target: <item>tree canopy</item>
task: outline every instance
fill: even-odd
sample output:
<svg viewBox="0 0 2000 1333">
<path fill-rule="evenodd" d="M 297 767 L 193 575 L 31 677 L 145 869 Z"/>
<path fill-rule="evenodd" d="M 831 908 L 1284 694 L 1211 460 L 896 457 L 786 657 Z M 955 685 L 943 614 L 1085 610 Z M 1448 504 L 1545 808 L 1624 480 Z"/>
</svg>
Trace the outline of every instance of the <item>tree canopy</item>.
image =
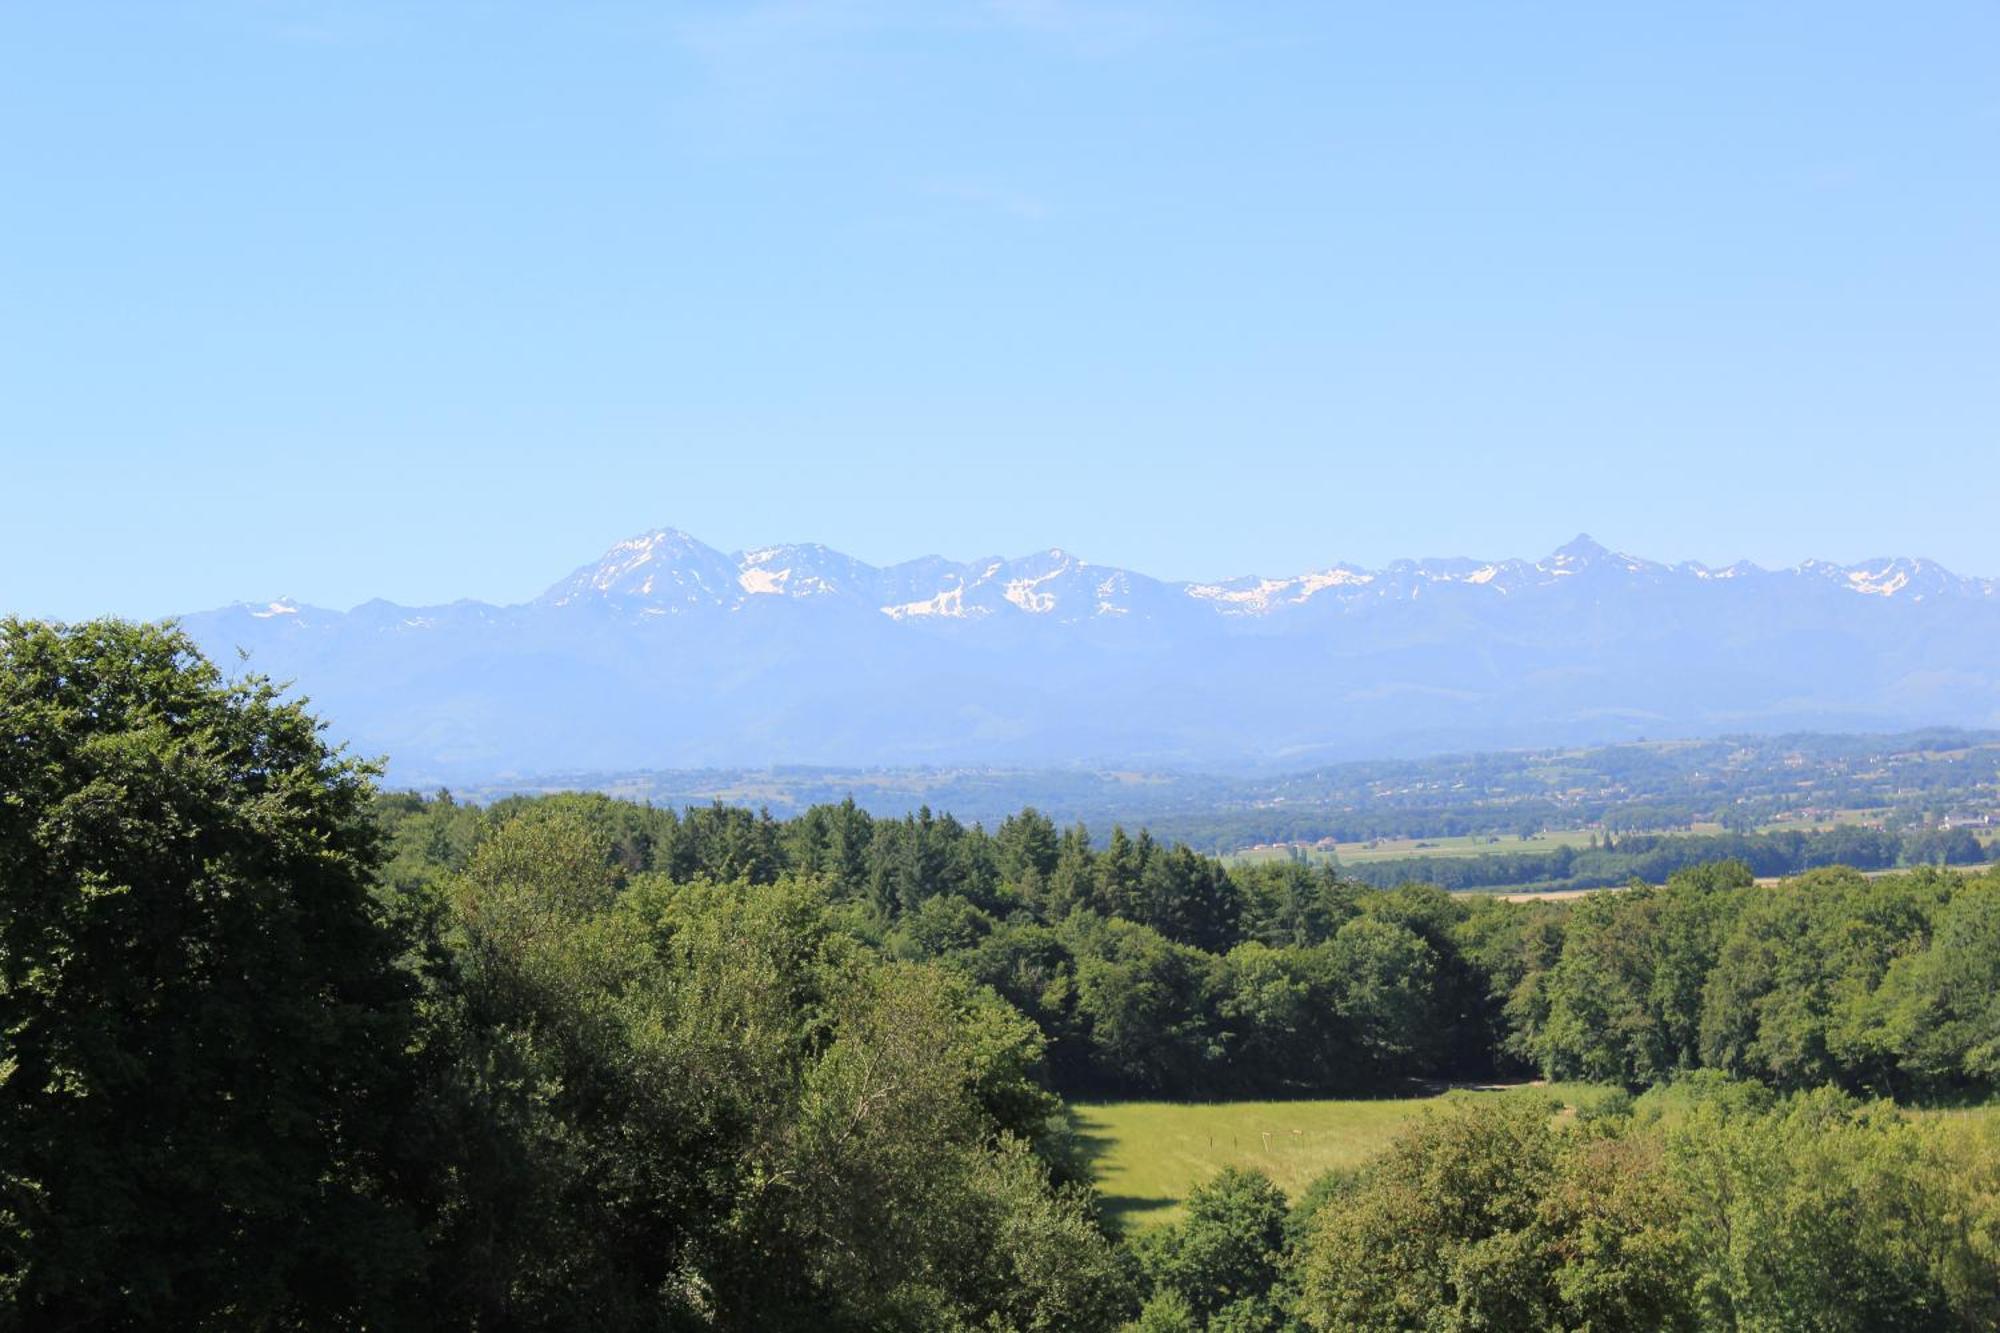
<svg viewBox="0 0 2000 1333">
<path fill-rule="evenodd" d="M 47 1326 L 321 1323 L 339 1313 L 388 1309 L 419 1263 L 417 1220 L 402 1200 L 409 1163 L 398 1160 L 413 1071 L 399 1058 L 412 1038 L 414 984 L 395 963 L 405 944 L 371 891 L 380 840 L 365 768 L 328 750 L 311 715 L 262 681 L 227 682 L 176 632 L 107 621 L 66 628 L 11 620 L 0 629 L 0 1132 L 0 1288 L 22 1320 Z"/>
</svg>

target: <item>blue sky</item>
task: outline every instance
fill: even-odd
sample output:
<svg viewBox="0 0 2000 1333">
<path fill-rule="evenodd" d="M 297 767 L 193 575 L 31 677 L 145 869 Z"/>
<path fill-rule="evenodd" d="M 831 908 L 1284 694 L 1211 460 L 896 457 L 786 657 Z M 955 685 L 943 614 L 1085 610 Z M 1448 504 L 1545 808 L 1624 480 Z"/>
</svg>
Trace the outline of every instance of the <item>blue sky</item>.
<svg viewBox="0 0 2000 1333">
<path fill-rule="evenodd" d="M 874 560 L 1064 548 L 1168 577 L 1290 572 L 1339 559 L 1543 553 L 1578 530 L 1657 559 L 1927 554 L 1972 574 L 2000 571 L 2000 8 L 1985 4 L 1488 5 L 952 3 L 340 4 L 301 0 L 0 7 L 0 607 L 50 615 L 157 614 L 285 593 L 318 603 L 525 598 L 621 536 L 666 523 L 723 547 L 816 539 Z"/>
</svg>

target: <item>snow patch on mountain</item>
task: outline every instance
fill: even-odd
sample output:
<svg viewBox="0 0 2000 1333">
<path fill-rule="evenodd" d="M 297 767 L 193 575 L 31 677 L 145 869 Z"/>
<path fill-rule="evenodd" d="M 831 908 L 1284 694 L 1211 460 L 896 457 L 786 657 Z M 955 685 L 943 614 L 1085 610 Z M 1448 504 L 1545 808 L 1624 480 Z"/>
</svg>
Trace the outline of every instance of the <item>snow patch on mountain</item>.
<svg viewBox="0 0 2000 1333">
<path fill-rule="evenodd" d="M 881 612 L 893 620 L 927 617 L 965 618 L 969 615 L 964 603 L 964 587 L 961 585 L 940 591 L 931 599 L 880 608 Z"/>
<path fill-rule="evenodd" d="M 1847 575 L 1848 581 L 1855 591 L 1867 595 L 1892 596 L 1909 585 L 1909 574 L 1891 565 L 1878 572 L 1863 570 L 1850 571 Z"/>
<path fill-rule="evenodd" d="M 1364 587 L 1374 582 L 1376 576 L 1371 573 L 1346 567 L 1337 567 L 1307 574 L 1293 581 L 1298 590 L 1288 601 L 1302 602 L 1319 592 L 1329 588 L 1352 587 Z"/>
<path fill-rule="evenodd" d="M 1237 580 L 1214 584 L 1189 584 L 1184 590 L 1188 596 L 1202 600 L 1221 603 L 1233 608 L 1246 611 L 1262 611 L 1268 609 L 1278 592 L 1289 585 L 1289 580 L 1264 579 L 1255 581 Z"/>
<path fill-rule="evenodd" d="M 1056 606 L 1056 599 L 1054 595 L 1039 590 L 1041 585 L 1067 572 L 1066 568 L 1059 568 L 1035 577 L 1012 580 L 1005 585 L 1004 596 L 1008 602 L 1031 614 L 1044 614 L 1054 610 Z"/>
<path fill-rule="evenodd" d="M 1376 580 L 1376 574 L 1346 566 L 1337 566 L 1291 578 L 1277 579 L 1248 577 L 1216 583 L 1183 585 L 1181 591 L 1187 596 L 1214 604 L 1226 613 L 1243 614 L 1267 613 L 1282 605 L 1304 603 L 1327 589 L 1365 588 Z"/>
</svg>

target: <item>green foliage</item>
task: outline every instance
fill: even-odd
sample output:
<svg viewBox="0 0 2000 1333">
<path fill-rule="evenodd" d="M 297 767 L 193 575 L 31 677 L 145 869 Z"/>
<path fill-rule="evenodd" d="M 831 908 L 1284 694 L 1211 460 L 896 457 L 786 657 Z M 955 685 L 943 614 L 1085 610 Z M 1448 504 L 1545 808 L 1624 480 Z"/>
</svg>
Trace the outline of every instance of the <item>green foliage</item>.
<svg viewBox="0 0 2000 1333">
<path fill-rule="evenodd" d="M 1900 1056 L 1909 1078 L 1920 1086 L 1947 1087 L 1959 1081 L 1990 1087 L 2000 1085 L 2000 877 L 1990 876 L 1955 893 L 1937 909 L 1930 937 L 1921 949 L 1904 949 L 1893 959 L 1873 1000 L 1871 1020 L 1878 1026 L 1878 1045 Z"/>
<path fill-rule="evenodd" d="M 1662 892 L 1638 887 L 1624 894 L 1592 897 L 1575 904 L 1565 923 L 1562 949 L 1543 982 L 1542 1013 L 1529 1047 L 1549 1076 L 1644 1086 L 1699 1064 L 1703 991 L 1751 872 L 1739 862 L 1681 874 Z"/>
<path fill-rule="evenodd" d="M 593 796 L 505 802 L 509 815 L 566 809 L 598 830 L 613 878 L 657 873 L 676 883 L 806 874 L 823 885 L 844 930 L 905 960 L 939 962 L 991 986 L 1038 1025 L 1052 1086 L 1067 1092 L 1125 1095 L 1289 1095 L 1397 1088 L 1410 1078 L 1484 1079 L 1532 1068 L 1552 1078 L 1610 1080 L 1635 1088 L 1710 1065 L 1796 1089 L 1830 1079 L 1852 1089 L 1951 1096 L 1996 1087 L 1995 1020 L 1979 999 L 1992 950 L 1980 945 L 1975 906 L 1952 907 L 1970 880 L 1931 867 L 1872 879 L 1824 869 L 1770 890 L 1755 886 L 1753 865 L 1728 861 L 1676 872 L 1666 887 L 1587 897 L 1571 904 L 1508 903 L 1412 885 L 1377 891 L 1298 863 L 1231 867 L 1115 829 L 1101 851 L 1079 827 L 1060 832 L 1033 810 L 1007 819 L 996 836 L 925 810 L 900 821 L 876 821 L 851 803 L 815 807 L 788 823 L 714 805 L 671 814 Z M 496 819 L 443 799 L 384 797 L 378 805 L 394 851 L 391 881 L 407 889 L 459 870 Z"/>
<path fill-rule="evenodd" d="M 1871 881 L 1845 871 L 1820 871 L 1757 894 L 1744 907 L 1722 948 L 1706 987 L 1701 1032 L 1703 1063 L 1728 1071 L 1765 1078 L 1780 1087 L 1803 1088 L 1833 1080 L 1862 1086 L 1887 1076 L 1889 1057 L 1869 1032 L 1870 998 L 1896 954 L 1923 936 L 1934 900 L 1925 881 Z"/>
<path fill-rule="evenodd" d="M 390 1317 L 419 1264 L 417 1215 L 403 1201 L 410 1164 L 398 1159 L 412 1076 L 400 1057 L 411 1037 L 412 985 L 393 964 L 404 944 L 370 893 L 379 837 L 367 814 L 367 770 L 327 749 L 311 716 L 260 680 L 226 683 L 177 630 L 111 622 L 65 627 L 10 621 L 0 624 L 0 1243 L 0 1319 L 15 1327 L 303 1327 Z"/>
<path fill-rule="evenodd" d="M 1630 1112 L 1569 1125 L 1521 1099 L 1461 1102 L 1419 1122 L 1381 1158 L 1359 1170 L 1330 1176 L 1312 1190 L 1292 1230 L 1298 1316 L 1313 1328 L 1458 1330 L 1480 1328 L 1834 1330 L 1987 1328 L 2000 1318 L 2000 1190 L 2000 1137 L 1990 1122 L 1922 1121 L 1824 1089 L 1779 1100 L 1766 1089 L 1709 1073 L 1646 1095 Z"/>
<path fill-rule="evenodd" d="M 620 895 L 586 826 L 565 815 L 509 823 L 482 846 L 453 892 L 456 1005 L 439 1023 L 458 1043 L 457 1080 L 499 1144 L 462 1174 L 489 1192 L 459 1200 L 450 1267 L 478 1325 L 869 1329 L 1113 1327 L 1126 1308 L 1127 1287 L 1087 1196 L 1057 1185 L 1029 1145 L 1058 1119 L 1060 1105 L 1038 1082 L 1041 1034 L 993 994 L 936 967 L 880 961 L 833 927 L 822 889 L 807 883 L 683 885 L 643 873 Z"/>
<path fill-rule="evenodd" d="M 1134 1333 L 1202 1333 L 1203 1325 L 1185 1298 L 1169 1288 L 1155 1294 L 1146 1301 L 1136 1322 L 1130 1326 Z"/>
<path fill-rule="evenodd" d="M 2000 1009 L 1994 1006 L 2000 933 L 1993 872 L 1976 879 L 1929 868 L 1870 879 L 1845 870 L 1820 870 L 1774 886 L 1755 886 L 1746 867 L 1725 865 L 1678 874 L 1666 888 L 1602 895 L 1524 919 L 1492 919 L 1469 949 L 1496 989 L 1505 988 L 1509 1031 L 1498 1044 L 1531 1058 L 1549 1077 L 1594 1079 L 1641 1087 L 1697 1068 L 1715 1068 L 1793 1090 L 1834 1083 L 1852 1090 L 1929 1095 L 1985 1093 L 2000 1087 L 1994 1052 L 2000 1037 Z"/>
<path fill-rule="evenodd" d="M 1300 1256 L 1299 1313 L 1310 1327 L 1326 1329 L 1434 1329 L 1523 1328 L 1662 1329 L 1692 1326 L 1677 1279 L 1681 1257 L 1672 1196 L 1657 1187 L 1663 1174 L 1656 1160 L 1617 1141 L 1560 1134 L 1551 1124 L 1551 1106 L 1523 1099 L 1454 1104 L 1419 1122 L 1381 1160 L 1339 1182 L 1320 1199 Z"/>
<path fill-rule="evenodd" d="M 1760 1113 L 1747 1113 L 1724 1100 L 1700 1099 L 1666 1123 L 1669 1168 L 1691 1246 L 1690 1286 L 1704 1326 L 1754 1330 L 1874 1330 L 1991 1327 L 2000 1316 L 2000 1268 L 1993 1249 L 1994 1202 L 1990 1144 L 1979 1170 L 1961 1171 L 1957 1163 L 1973 1164 L 1887 1106 L 1864 1106 L 1824 1088 Z"/>
<path fill-rule="evenodd" d="M 1116 829 L 1100 853 L 1080 827 L 1060 833 L 1032 809 L 1009 818 L 994 837 L 924 809 L 901 821 L 874 820 L 849 802 L 814 808 L 787 824 L 714 805 L 672 814 L 593 797 L 513 799 L 496 808 L 483 829 L 455 802 L 400 796 L 377 803 L 395 852 L 393 882 L 413 893 L 463 870 L 498 820 L 565 813 L 594 828 L 614 882 L 655 874 L 674 884 L 740 879 L 760 886 L 790 873 L 816 879 L 852 932 L 909 961 L 937 961 L 991 986 L 1035 1021 L 1047 1046 L 1046 1067 L 1055 1086 L 1070 1091 L 1164 1093 L 1342 1090 L 1388 1085 L 1413 1075 L 1485 1076 L 1494 1070 L 1500 1010 L 1479 967 L 1461 953 L 1459 931 L 1474 909 L 1431 889 L 1362 894 L 1330 872 L 1299 866 L 1232 871 L 1213 860 Z"/>
<path fill-rule="evenodd" d="M 594 797 L 556 797 L 476 812 L 449 799 L 370 798 L 366 771 L 326 750 L 309 715 L 258 681 L 229 685 L 174 632 L 107 623 L 69 630 L 8 622 L 0 641 L 0 894 L 0 1321 L 9 1326 L 966 1330 L 1112 1329 L 1137 1306 L 1130 1277 L 1085 1188 L 1056 1178 L 1065 1121 L 1043 1074 L 1044 1038 L 1033 1022 L 958 970 L 885 959 L 852 931 L 851 907 L 886 884 L 913 913 L 914 954 L 976 941 L 995 893 L 984 845 L 948 819 L 919 818 L 865 842 L 893 858 L 843 887 L 857 824 L 836 810 L 817 830 L 827 873 L 806 881 L 785 870 L 790 829 L 725 808 L 677 816 Z"/>
<path fill-rule="evenodd" d="M 769 1044 L 737 1048 L 700 1007 L 676 1004 L 675 979 L 639 915 L 618 909 L 604 843 L 573 810 L 513 819 L 485 842 L 449 886 L 448 953 L 429 998 L 429 1055 L 439 1063 L 449 1121 L 439 1143 L 453 1183 L 435 1243 L 445 1284 L 434 1301 L 477 1325 L 658 1327 L 693 1318 L 699 1308 L 703 1257 L 697 1241 L 726 1217 L 734 1160 L 719 1151 L 762 1085 L 751 1079 L 723 1084 L 718 1079 L 768 1071 Z M 725 986 L 731 1002 L 755 1002 L 755 994 Z M 766 1008 L 778 1034 L 786 1014 Z"/>
<path fill-rule="evenodd" d="M 1182 1222 L 1146 1233 L 1139 1248 L 1140 1260 L 1155 1293 L 1172 1292 L 1196 1328 L 1249 1330 L 1271 1326 L 1276 1317 L 1271 1301 L 1281 1277 L 1288 1205 L 1283 1193 L 1262 1173 L 1228 1168 L 1189 1195 Z"/>
</svg>

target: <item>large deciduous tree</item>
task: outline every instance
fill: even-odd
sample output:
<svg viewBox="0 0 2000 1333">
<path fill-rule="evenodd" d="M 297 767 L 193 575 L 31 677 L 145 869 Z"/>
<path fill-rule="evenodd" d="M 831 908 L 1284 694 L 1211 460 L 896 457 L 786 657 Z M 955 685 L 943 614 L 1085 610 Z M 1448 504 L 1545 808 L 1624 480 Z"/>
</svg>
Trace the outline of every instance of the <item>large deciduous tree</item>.
<svg viewBox="0 0 2000 1333">
<path fill-rule="evenodd" d="M 395 965 L 402 943 L 370 893 L 378 840 L 367 814 L 368 769 L 327 747 L 312 716 L 262 680 L 228 681 L 175 629 L 103 620 L 69 627 L 10 619 L 0 625 L 0 1316 L 19 1327 L 280 1327 L 383 1320 L 420 1260 L 416 1228 L 395 1203 L 397 1170 L 388 1150 L 409 1100 L 404 1058 L 411 1014 L 408 976 Z"/>
</svg>

